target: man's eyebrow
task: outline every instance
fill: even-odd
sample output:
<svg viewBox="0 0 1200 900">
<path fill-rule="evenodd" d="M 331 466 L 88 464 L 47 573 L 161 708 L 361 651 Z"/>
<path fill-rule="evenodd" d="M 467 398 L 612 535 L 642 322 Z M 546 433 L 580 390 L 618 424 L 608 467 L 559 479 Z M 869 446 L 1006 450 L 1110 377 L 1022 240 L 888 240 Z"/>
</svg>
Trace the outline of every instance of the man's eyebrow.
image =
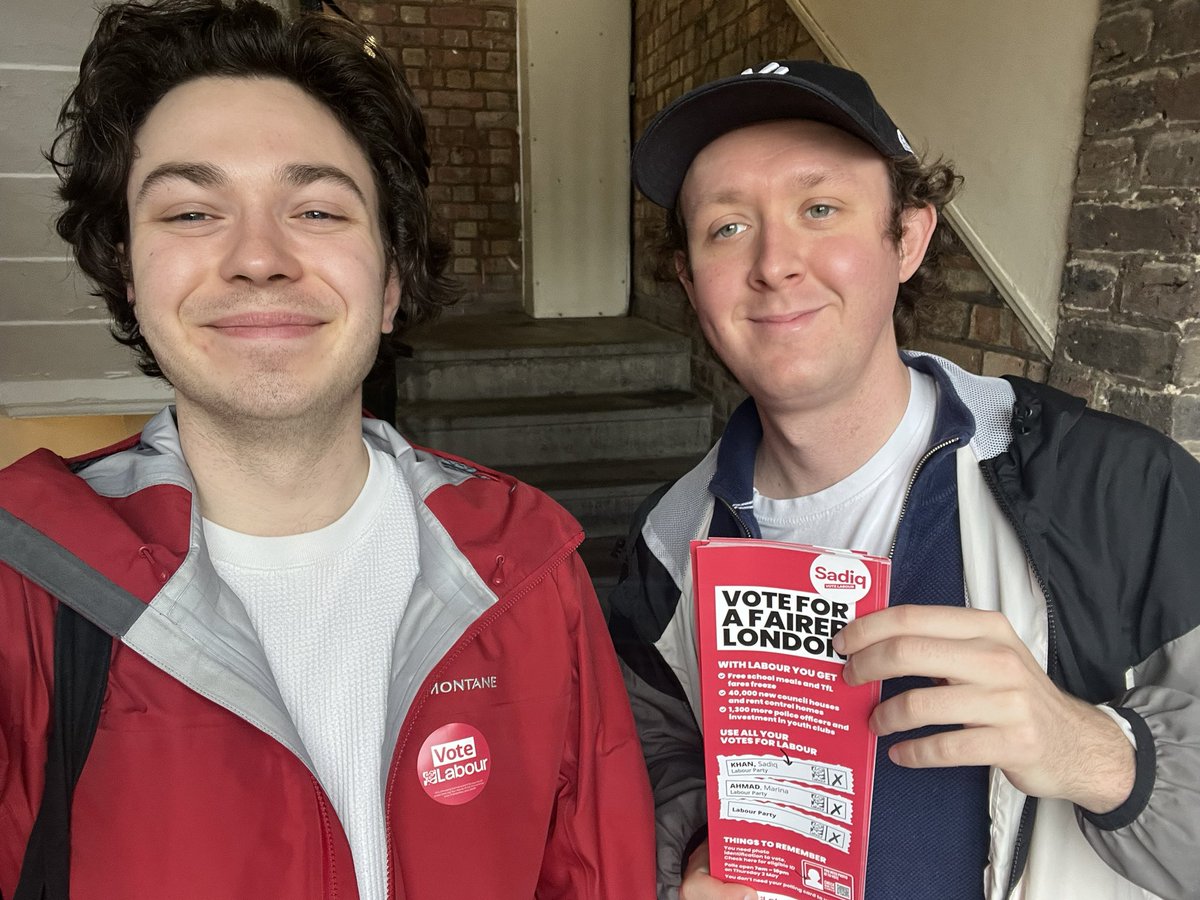
<svg viewBox="0 0 1200 900">
<path fill-rule="evenodd" d="M 160 165 L 151 171 L 142 182 L 135 200 L 135 206 L 141 202 L 147 194 L 159 184 L 172 179 L 182 179 L 205 188 L 218 187 L 228 183 L 228 176 L 221 168 L 207 163 L 182 163 L 172 162 Z M 310 164 L 290 164 L 281 168 L 278 176 L 280 181 L 294 187 L 300 187 L 323 181 L 329 181 L 339 185 L 354 193 L 364 205 L 368 205 L 363 191 L 351 176 L 337 166 Z"/>
<path fill-rule="evenodd" d="M 363 191 L 354 179 L 344 171 L 336 166 L 312 164 L 289 164 L 281 169 L 281 181 L 294 187 L 301 187 L 323 181 L 330 181 L 353 192 L 365 206 L 369 205 Z"/>
<path fill-rule="evenodd" d="M 829 182 L 837 183 L 845 180 L 845 172 L 839 168 L 821 169 L 797 173 L 793 180 L 794 186 L 801 189 L 813 189 Z"/>
<path fill-rule="evenodd" d="M 216 166 L 204 163 L 164 163 L 151 171 L 143 181 L 136 196 L 134 205 L 137 206 L 154 187 L 163 182 L 173 179 L 182 179 L 203 187 L 214 187 L 226 183 L 228 179 L 224 172 Z"/>
<path fill-rule="evenodd" d="M 845 180 L 846 176 L 842 169 L 823 169 L 803 170 L 796 173 L 791 180 L 794 188 L 801 190 L 812 190 L 826 183 L 837 183 Z M 735 204 L 743 199 L 743 195 L 735 189 L 727 188 L 719 188 L 697 198 L 693 205 L 695 209 L 707 205 L 716 205 L 720 206 Z"/>
</svg>

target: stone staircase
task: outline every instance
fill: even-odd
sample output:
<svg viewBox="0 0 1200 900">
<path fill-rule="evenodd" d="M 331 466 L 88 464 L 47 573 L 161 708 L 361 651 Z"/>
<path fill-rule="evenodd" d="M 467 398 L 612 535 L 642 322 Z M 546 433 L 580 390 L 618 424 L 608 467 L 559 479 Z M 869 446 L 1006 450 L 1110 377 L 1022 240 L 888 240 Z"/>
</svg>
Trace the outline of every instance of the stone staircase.
<svg viewBox="0 0 1200 900">
<path fill-rule="evenodd" d="M 617 574 L 611 548 L 625 533 L 637 504 L 656 487 L 682 474 L 708 450 L 711 440 L 711 404 L 690 392 L 689 339 L 633 318 L 533 319 L 515 311 L 451 316 L 405 335 L 412 356 L 398 361 L 398 429 L 416 442 L 455 453 L 509 473 L 546 491 L 581 521 L 588 538 L 581 552 L 599 592 L 610 587 Z"/>
</svg>

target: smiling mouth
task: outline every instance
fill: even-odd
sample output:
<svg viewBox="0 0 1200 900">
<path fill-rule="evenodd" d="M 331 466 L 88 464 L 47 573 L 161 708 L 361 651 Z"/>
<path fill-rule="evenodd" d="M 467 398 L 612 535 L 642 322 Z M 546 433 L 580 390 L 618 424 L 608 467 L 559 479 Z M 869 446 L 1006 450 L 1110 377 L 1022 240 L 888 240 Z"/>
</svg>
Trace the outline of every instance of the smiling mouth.
<svg viewBox="0 0 1200 900">
<path fill-rule="evenodd" d="M 820 307 L 815 308 L 769 315 L 750 317 L 750 321 L 756 324 L 772 326 L 799 324 L 819 312 Z"/>
<path fill-rule="evenodd" d="M 309 336 L 327 322 L 317 317 L 307 314 L 283 311 L 273 312 L 247 312 L 223 317 L 209 323 L 206 327 L 214 329 L 225 335 L 240 338 L 272 338 L 279 339 Z"/>
</svg>

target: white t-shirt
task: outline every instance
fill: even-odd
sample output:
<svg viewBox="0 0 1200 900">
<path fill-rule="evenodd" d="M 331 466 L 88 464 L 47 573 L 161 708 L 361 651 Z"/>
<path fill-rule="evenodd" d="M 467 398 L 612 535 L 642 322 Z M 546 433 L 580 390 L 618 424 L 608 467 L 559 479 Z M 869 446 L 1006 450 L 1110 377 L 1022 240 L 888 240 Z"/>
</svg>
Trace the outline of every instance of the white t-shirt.
<svg viewBox="0 0 1200 900">
<path fill-rule="evenodd" d="M 368 446 L 370 469 L 364 486 L 351 508 L 335 522 L 314 532 L 278 537 L 249 536 L 204 520 L 205 538 L 217 572 L 242 600 L 258 634 L 283 699 L 314 764 L 319 779 L 346 830 L 363 900 L 383 900 L 386 896 L 386 841 L 383 802 L 383 745 L 387 698 L 395 636 L 418 570 L 417 525 L 413 494 L 392 457 Z"/>
<path fill-rule="evenodd" d="M 810 495 L 787 499 L 771 499 L 754 490 L 753 509 L 764 539 L 815 544 L 828 547 L 865 551 L 874 555 L 887 555 L 895 535 L 904 498 L 913 471 L 928 447 L 932 434 L 937 401 L 936 383 L 930 375 L 910 369 L 910 396 L 904 415 L 893 433 L 881 448 L 857 470 L 834 485 Z"/>
</svg>

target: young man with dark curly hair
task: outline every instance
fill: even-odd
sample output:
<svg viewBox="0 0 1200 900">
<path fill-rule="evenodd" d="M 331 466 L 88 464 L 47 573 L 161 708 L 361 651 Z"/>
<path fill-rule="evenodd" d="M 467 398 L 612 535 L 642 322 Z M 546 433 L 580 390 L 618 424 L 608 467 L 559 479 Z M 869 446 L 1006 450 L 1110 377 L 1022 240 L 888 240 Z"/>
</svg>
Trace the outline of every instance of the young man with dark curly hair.
<svg viewBox="0 0 1200 900">
<path fill-rule="evenodd" d="M 608 603 L 610 630 L 624 664 L 656 799 L 660 898 L 743 900 L 754 892 L 709 875 L 689 541 L 707 536 L 765 538 L 863 550 L 893 559 L 890 607 L 852 622 L 835 639 L 850 685 L 882 680 L 882 699 L 868 722 L 879 739 L 865 887 L 867 899 L 1193 897 L 1200 877 L 1200 605 L 1195 598 L 1199 583 L 1200 465 L 1177 445 L 1140 425 L 1085 409 L 1082 401 L 1025 380 L 976 377 L 937 357 L 897 349 L 914 305 L 938 279 L 930 250 L 941 209 L 959 182 L 947 164 L 922 164 L 860 75 L 819 62 L 769 62 L 694 89 L 668 106 L 649 124 L 634 153 L 634 177 L 643 194 L 668 211 L 666 248 L 708 343 L 751 397 L 733 413 L 719 443 L 693 471 L 649 498 L 637 515 L 623 579 Z"/>
<path fill-rule="evenodd" d="M 166 0 L 104 8 L 51 152 L 66 205 L 57 226 L 112 313 L 114 334 L 175 389 L 176 400 L 130 441 L 69 462 L 42 450 L 0 472 L 0 897 L 163 898 L 631 898 L 653 891 L 652 820 L 646 775 L 620 674 L 589 579 L 577 555 L 580 527 L 542 494 L 505 476 L 409 444 L 388 425 L 361 416 L 361 385 L 385 334 L 432 315 L 453 297 L 427 196 L 429 163 L 423 119 L 401 74 L 356 25 L 317 14 L 290 21 L 257 0 Z"/>
</svg>

